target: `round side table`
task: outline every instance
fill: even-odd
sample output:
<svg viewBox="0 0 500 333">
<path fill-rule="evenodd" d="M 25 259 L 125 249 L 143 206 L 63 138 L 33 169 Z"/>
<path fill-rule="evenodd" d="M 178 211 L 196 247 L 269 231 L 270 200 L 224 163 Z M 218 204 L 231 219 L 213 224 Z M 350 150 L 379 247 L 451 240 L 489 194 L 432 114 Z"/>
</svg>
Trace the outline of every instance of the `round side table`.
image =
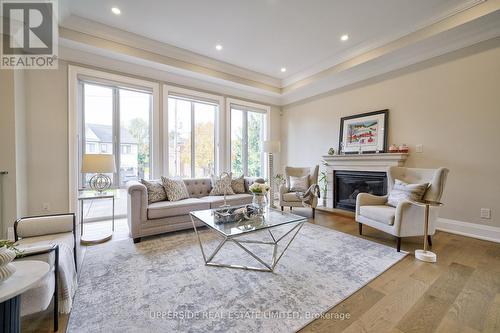
<svg viewBox="0 0 500 333">
<path fill-rule="evenodd" d="M 419 206 L 424 207 L 425 211 L 424 218 L 424 245 L 423 250 L 419 249 L 415 250 L 415 258 L 425 262 L 429 262 L 433 263 L 437 261 L 437 255 L 433 252 L 428 250 L 428 233 L 429 217 L 429 213 L 430 207 L 438 207 L 443 206 L 443 203 L 436 201 L 423 200 L 421 201 L 411 201 L 412 204 Z"/>
<path fill-rule="evenodd" d="M 12 262 L 16 269 L 15 273 L 9 278 L 1 283 L 0 284 L 0 332 L 19 333 L 20 331 L 20 298 L 21 294 L 35 285 L 48 273 L 50 268 L 48 263 L 34 260 L 26 260 L 22 261 Z"/>
</svg>

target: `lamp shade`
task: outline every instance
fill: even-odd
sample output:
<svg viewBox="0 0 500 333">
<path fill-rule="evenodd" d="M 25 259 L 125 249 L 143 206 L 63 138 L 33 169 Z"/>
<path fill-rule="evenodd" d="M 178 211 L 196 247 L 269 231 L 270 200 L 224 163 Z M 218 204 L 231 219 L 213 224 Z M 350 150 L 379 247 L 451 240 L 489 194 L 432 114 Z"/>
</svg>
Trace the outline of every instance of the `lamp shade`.
<svg viewBox="0 0 500 333">
<path fill-rule="evenodd" d="M 263 144 L 263 151 L 267 153 L 279 153 L 280 151 L 280 141 L 264 141 Z"/>
<path fill-rule="evenodd" d="M 116 168 L 115 164 L 114 155 L 106 154 L 85 154 L 83 156 L 81 173 L 112 173 L 116 172 Z"/>
</svg>

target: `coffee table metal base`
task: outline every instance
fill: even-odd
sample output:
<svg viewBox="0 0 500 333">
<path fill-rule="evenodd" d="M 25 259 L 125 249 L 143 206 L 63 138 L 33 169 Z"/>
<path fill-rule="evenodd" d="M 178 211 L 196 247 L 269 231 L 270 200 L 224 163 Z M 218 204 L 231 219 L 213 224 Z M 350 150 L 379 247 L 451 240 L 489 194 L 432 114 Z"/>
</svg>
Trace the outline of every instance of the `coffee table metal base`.
<svg viewBox="0 0 500 333">
<path fill-rule="evenodd" d="M 268 232 L 272 240 L 273 241 L 268 242 L 256 240 L 237 239 L 247 235 L 245 233 L 229 237 L 221 235 L 223 238 L 213 252 L 207 257 L 199 234 L 196 226 L 195 219 L 192 215 L 191 218 L 196 235 L 198 239 L 201 252 L 206 265 L 211 266 L 232 268 L 268 272 L 273 272 L 275 267 L 282 257 L 306 221 L 301 221 L 288 224 L 286 225 L 294 225 L 290 230 L 278 238 L 274 236 L 270 229 L 263 230 L 260 232 Z M 262 267 L 257 267 L 231 264 L 218 263 L 212 261 L 215 256 L 228 241 L 234 243 L 261 264 L 264 266 Z M 261 244 L 268 245 L 273 247 L 273 254 L 271 263 L 268 263 L 253 252 L 246 246 L 243 244 Z M 286 244 L 282 252 L 278 255 L 278 248 L 279 242 L 283 240 L 288 234 L 292 234 L 291 238 Z"/>
</svg>

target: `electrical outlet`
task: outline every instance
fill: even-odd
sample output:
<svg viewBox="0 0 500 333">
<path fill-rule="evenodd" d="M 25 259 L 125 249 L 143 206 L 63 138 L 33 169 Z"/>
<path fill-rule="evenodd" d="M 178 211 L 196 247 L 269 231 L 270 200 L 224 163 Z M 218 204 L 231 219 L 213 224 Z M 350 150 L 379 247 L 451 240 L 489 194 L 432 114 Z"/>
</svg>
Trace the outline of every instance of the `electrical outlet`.
<svg viewBox="0 0 500 333">
<path fill-rule="evenodd" d="M 416 147 L 416 152 L 419 153 L 423 153 L 423 145 L 421 144 L 417 144 Z"/>
<path fill-rule="evenodd" d="M 491 209 L 487 208 L 481 208 L 480 213 L 480 217 L 483 219 L 491 219 Z"/>
<path fill-rule="evenodd" d="M 43 203 L 42 206 L 42 210 L 45 211 L 50 211 L 50 204 L 48 203 Z"/>
</svg>

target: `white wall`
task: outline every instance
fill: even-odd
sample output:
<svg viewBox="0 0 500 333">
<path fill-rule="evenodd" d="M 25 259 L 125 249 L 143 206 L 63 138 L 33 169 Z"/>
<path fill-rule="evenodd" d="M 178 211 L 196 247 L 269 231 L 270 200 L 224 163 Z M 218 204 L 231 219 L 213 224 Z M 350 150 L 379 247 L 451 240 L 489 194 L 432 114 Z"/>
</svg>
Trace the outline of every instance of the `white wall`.
<svg viewBox="0 0 500 333">
<path fill-rule="evenodd" d="M 338 147 L 340 117 L 389 108 L 389 143 L 407 143 L 412 150 L 406 166 L 427 168 L 446 167 L 451 169 L 443 200 L 446 204 L 441 215 L 445 218 L 500 227 L 500 59 L 500 37 L 382 77 L 285 107 L 281 128 L 281 137 L 286 149 L 283 155 L 283 165 L 305 166 L 320 163 L 320 155 L 325 155 L 329 147 Z M 481 220 L 479 217 L 481 207 L 492 208 L 492 220 Z M 415 153 L 415 144 L 423 144 L 424 150 L 422 154 Z"/>
</svg>

